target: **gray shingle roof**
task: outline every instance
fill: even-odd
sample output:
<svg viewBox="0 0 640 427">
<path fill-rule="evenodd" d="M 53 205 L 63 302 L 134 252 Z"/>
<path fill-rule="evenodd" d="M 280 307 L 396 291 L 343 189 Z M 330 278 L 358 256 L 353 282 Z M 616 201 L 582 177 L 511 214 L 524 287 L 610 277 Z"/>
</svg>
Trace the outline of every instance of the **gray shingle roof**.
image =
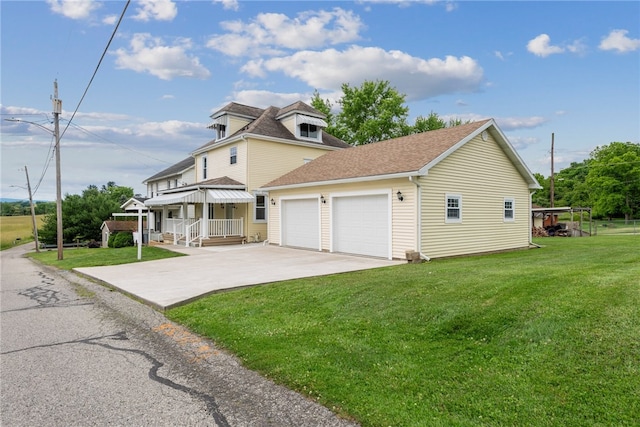
<svg viewBox="0 0 640 427">
<path fill-rule="evenodd" d="M 143 183 L 150 181 L 172 176 L 179 174 L 190 168 L 195 166 L 195 158 L 191 156 L 165 169 L 146 179 Z"/>
<path fill-rule="evenodd" d="M 463 125 L 415 134 L 407 136 L 355 147 L 347 150 L 341 150 L 330 152 L 268 183 L 263 187 L 274 187 L 357 178 L 398 174 L 418 171 L 484 125 L 492 119 L 490 119 Z"/>
<path fill-rule="evenodd" d="M 221 140 L 212 140 L 195 150 L 197 152 L 209 147 L 224 143 L 230 139 L 245 134 L 249 134 L 308 143 L 314 143 L 309 141 L 296 138 L 277 118 L 288 112 L 295 111 L 300 111 L 318 117 L 324 117 L 324 115 L 318 111 L 304 103 L 300 101 L 283 108 L 271 106 L 263 110 L 234 103 L 229 104 L 211 116 L 217 116 L 219 112 L 226 111 L 248 116 L 249 109 L 255 113 L 261 111 L 258 117 L 247 125 L 233 134 Z M 339 139 L 323 131 L 322 134 L 322 142 L 317 144 L 338 148 L 348 148 L 350 145 Z"/>
</svg>

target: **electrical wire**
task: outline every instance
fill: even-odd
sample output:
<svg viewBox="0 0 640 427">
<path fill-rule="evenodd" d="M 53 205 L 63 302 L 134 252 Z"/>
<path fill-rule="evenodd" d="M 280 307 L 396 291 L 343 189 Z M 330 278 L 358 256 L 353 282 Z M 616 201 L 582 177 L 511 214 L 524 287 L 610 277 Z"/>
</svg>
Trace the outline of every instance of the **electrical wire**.
<svg viewBox="0 0 640 427">
<path fill-rule="evenodd" d="M 102 136 L 94 133 L 86 129 L 81 126 L 74 123 L 68 123 L 73 127 L 87 134 L 119 147 L 148 158 L 158 161 L 162 163 L 170 164 L 173 163 L 150 155 L 144 152 L 136 150 L 130 147 L 120 144 Z M 154 166 L 146 164 L 146 166 L 151 167 L 156 167 Z"/>
<path fill-rule="evenodd" d="M 103 60 L 107 53 L 109 48 L 124 17 L 126 11 L 130 3 L 130 0 L 127 1 L 117 23 L 107 44 L 96 67 L 92 76 L 83 94 L 65 128 L 60 136 L 60 140 L 70 125 L 81 105 L 95 77 L 100 67 Z"/>
</svg>

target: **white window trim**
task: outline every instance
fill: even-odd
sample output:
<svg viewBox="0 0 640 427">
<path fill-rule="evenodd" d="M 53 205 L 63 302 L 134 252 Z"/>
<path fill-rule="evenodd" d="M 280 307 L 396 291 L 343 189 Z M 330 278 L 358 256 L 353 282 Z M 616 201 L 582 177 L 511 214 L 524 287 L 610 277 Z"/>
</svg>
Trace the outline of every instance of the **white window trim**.
<svg viewBox="0 0 640 427">
<path fill-rule="evenodd" d="M 462 223 L 462 208 L 463 210 L 462 196 L 458 194 L 446 194 L 445 197 L 445 210 L 444 208 L 445 223 Z M 458 199 L 458 204 L 459 218 L 449 218 L 448 215 L 448 208 L 449 210 L 448 203 L 449 199 Z"/>
<path fill-rule="evenodd" d="M 207 156 L 206 154 L 201 157 L 201 164 L 202 170 L 201 172 L 202 180 L 206 180 L 207 179 L 207 175 L 208 163 Z"/>
<path fill-rule="evenodd" d="M 323 120 L 312 118 L 318 121 L 317 123 L 308 119 L 312 119 L 311 117 L 296 115 L 296 129 L 295 127 L 296 134 L 296 138 L 309 141 L 322 142 L 322 131 L 323 129 L 322 124 L 327 124 Z M 302 124 L 306 124 L 313 125 L 317 127 L 317 137 L 307 137 L 301 135 L 301 128 L 300 128 Z"/>
<path fill-rule="evenodd" d="M 256 192 L 255 191 L 254 196 L 256 196 L 256 200 L 253 204 L 253 222 L 256 223 L 267 223 L 268 221 L 268 205 L 269 207 L 268 193 L 260 192 Z M 257 196 L 263 196 L 264 198 L 264 206 L 263 208 L 265 213 L 264 215 L 264 219 L 257 219 L 257 211 L 258 207 L 257 200 Z"/>
<path fill-rule="evenodd" d="M 229 148 L 229 163 L 230 165 L 234 165 L 238 164 L 238 151 L 237 146 L 234 146 Z M 232 162 L 232 158 L 235 157 L 235 162 Z"/>
<path fill-rule="evenodd" d="M 503 200 L 503 221 L 506 222 L 515 222 L 515 198 L 511 197 L 505 197 Z M 511 218 L 506 217 L 506 204 L 507 202 L 511 202 L 511 210 L 513 214 Z"/>
<path fill-rule="evenodd" d="M 213 126 L 216 132 L 216 141 L 222 140 L 226 138 L 227 138 L 228 134 L 229 134 L 228 129 L 228 117 L 229 116 L 225 115 L 215 119 Z M 224 127 L 224 134 L 220 136 L 220 129 L 219 131 L 220 126 Z"/>
</svg>

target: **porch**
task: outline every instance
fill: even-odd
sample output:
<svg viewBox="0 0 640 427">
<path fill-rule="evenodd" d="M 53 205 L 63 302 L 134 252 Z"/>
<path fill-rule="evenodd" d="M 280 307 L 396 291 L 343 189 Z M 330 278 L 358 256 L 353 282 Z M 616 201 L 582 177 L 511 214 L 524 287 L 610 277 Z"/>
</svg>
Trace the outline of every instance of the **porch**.
<svg viewBox="0 0 640 427">
<path fill-rule="evenodd" d="M 170 218 L 165 221 L 165 231 L 162 235 L 164 242 L 171 242 L 175 245 L 194 246 L 205 246 L 238 244 L 244 243 L 246 239 L 243 232 L 244 228 L 244 218 L 230 219 L 194 219 Z"/>
<path fill-rule="evenodd" d="M 245 220 L 249 214 L 251 204 L 255 202 L 255 196 L 241 189 L 188 188 L 160 195 L 144 202 L 152 209 L 154 226 L 157 232 L 154 237 L 160 238 L 175 245 L 194 246 L 204 246 L 224 244 L 236 244 L 245 242 L 248 224 Z"/>
</svg>

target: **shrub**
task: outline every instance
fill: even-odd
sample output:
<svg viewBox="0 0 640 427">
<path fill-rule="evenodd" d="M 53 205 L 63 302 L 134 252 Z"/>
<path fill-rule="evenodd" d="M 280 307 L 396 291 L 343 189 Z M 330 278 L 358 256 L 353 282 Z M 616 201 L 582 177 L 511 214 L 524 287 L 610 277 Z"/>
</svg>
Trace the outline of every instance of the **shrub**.
<svg viewBox="0 0 640 427">
<path fill-rule="evenodd" d="M 108 242 L 108 247 L 113 248 L 120 248 L 134 245 L 133 238 L 133 234 L 130 232 L 117 232 L 119 233 L 114 233 L 110 235 Z"/>
</svg>

